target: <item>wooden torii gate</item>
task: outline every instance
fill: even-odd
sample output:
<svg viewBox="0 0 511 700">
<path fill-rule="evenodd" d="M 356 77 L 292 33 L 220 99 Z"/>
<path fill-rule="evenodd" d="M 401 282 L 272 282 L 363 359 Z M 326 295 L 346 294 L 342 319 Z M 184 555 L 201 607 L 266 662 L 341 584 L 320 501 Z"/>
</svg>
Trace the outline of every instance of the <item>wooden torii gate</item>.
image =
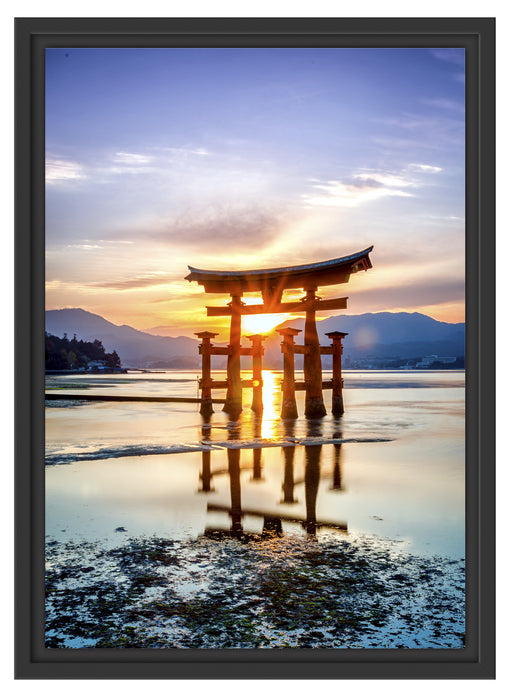
<svg viewBox="0 0 511 700">
<path fill-rule="evenodd" d="M 223 410 L 231 414 L 239 414 L 242 409 L 242 383 L 240 369 L 240 355 L 245 354 L 254 356 L 262 354 L 262 337 L 253 337 L 253 348 L 241 348 L 241 316 L 246 315 L 285 313 L 305 313 L 304 353 L 305 414 L 308 418 L 326 415 L 322 392 L 323 387 L 321 361 L 322 349 L 320 345 L 316 325 L 316 312 L 347 308 L 347 297 L 321 299 L 316 293 L 319 287 L 348 283 L 351 274 L 372 268 L 369 253 L 373 250 L 373 245 L 365 250 L 343 257 L 312 264 L 257 270 L 233 271 L 216 271 L 199 269 L 189 266 L 190 273 L 184 278 L 202 285 L 206 293 L 224 293 L 230 295 L 231 301 L 222 307 L 207 306 L 207 316 L 231 316 L 230 339 L 228 348 L 212 348 L 209 340 L 216 335 L 206 332 L 196 334 L 203 340 L 202 353 L 209 347 L 210 354 L 227 354 L 227 367 L 226 398 Z M 300 301 L 282 302 L 283 291 L 291 289 L 303 289 L 305 295 Z M 261 292 L 263 304 L 245 305 L 242 301 L 244 292 Z M 340 342 L 345 334 L 340 333 L 333 340 L 333 360 L 341 355 L 334 349 L 340 347 Z M 203 364 L 203 389 L 205 379 L 208 386 L 220 386 L 209 377 L 205 377 Z M 247 385 L 254 386 L 254 380 L 249 380 Z"/>
</svg>

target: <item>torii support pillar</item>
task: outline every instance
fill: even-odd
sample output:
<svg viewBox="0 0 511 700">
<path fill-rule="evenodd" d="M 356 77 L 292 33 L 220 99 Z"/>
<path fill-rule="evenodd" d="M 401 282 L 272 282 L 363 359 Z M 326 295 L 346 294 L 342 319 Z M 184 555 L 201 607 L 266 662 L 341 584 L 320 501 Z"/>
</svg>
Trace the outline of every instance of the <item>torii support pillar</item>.
<svg viewBox="0 0 511 700">
<path fill-rule="evenodd" d="M 323 417 L 326 413 L 322 392 L 322 376 L 321 355 L 318 335 L 316 325 L 315 313 L 316 313 L 314 302 L 317 301 L 316 293 L 317 287 L 306 290 L 305 302 L 308 303 L 306 313 L 304 340 L 305 345 L 304 364 L 304 375 L 306 391 L 305 402 L 305 417 Z"/>
<path fill-rule="evenodd" d="M 262 342 L 267 337 L 260 334 L 257 334 L 248 336 L 248 339 L 252 341 L 252 346 L 251 350 L 253 367 L 252 375 L 253 383 L 253 397 L 251 409 L 254 413 L 259 414 L 263 412 L 263 405 L 262 392 L 263 388 L 262 371 L 262 356 L 264 352 Z"/>
<path fill-rule="evenodd" d="M 342 366 L 342 351 L 343 353 L 342 342 L 343 338 L 349 334 L 336 331 L 325 334 L 332 340 L 333 353 L 332 360 L 332 414 L 335 416 L 340 416 L 344 414 L 343 391 Z"/>
<path fill-rule="evenodd" d="M 231 301 L 229 305 L 231 310 L 230 338 L 229 347 L 229 352 L 227 362 L 227 385 L 226 399 L 224 404 L 223 411 L 233 416 L 238 416 L 242 411 L 242 389 L 240 367 L 240 361 L 241 319 L 243 304 L 241 300 L 241 295 L 235 295 L 231 294 Z"/>
<path fill-rule="evenodd" d="M 211 389 L 211 339 L 216 337 L 217 333 L 204 331 L 204 332 L 195 333 L 202 341 L 199 349 L 202 359 L 201 401 L 200 408 L 200 414 L 204 416 L 209 416 L 214 412 L 212 404 Z"/>
<path fill-rule="evenodd" d="M 295 394 L 294 361 L 294 337 L 300 333 L 300 330 L 286 327 L 278 329 L 278 333 L 284 338 L 281 344 L 281 350 L 283 354 L 283 371 L 282 394 L 282 401 L 281 418 L 286 419 L 297 418 L 298 416 Z"/>
</svg>

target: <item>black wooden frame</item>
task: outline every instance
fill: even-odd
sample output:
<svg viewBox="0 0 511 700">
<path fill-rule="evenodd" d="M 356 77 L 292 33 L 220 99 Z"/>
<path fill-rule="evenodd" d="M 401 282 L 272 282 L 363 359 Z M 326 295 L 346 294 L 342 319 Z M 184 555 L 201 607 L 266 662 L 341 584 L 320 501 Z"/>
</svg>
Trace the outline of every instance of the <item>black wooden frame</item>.
<svg viewBox="0 0 511 700">
<path fill-rule="evenodd" d="M 491 18 L 366 18 L 195 19 L 147 18 L 25 18 L 15 20 L 16 82 L 16 149 L 15 248 L 16 332 L 15 479 L 16 589 L 15 674 L 17 678 L 346 678 L 495 678 L 495 149 L 495 21 Z M 44 648 L 43 624 L 44 596 L 44 206 L 44 48 L 57 47 L 85 47 L 201 46 L 206 47 L 462 47 L 466 48 L 467 106 L 466 212 L 467 392 L 466 435 L 467 635 L 465 648 L 458 650 L 364 650 L 290 649 L 262 650 L 98 649 L 68 650 Z"/>
</svg>

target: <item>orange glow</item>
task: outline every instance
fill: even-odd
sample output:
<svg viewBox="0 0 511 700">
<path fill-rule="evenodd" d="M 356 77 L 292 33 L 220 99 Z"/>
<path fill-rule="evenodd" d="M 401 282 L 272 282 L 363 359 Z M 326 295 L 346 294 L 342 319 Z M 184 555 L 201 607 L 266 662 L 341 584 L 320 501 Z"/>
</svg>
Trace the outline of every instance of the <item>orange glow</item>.
<svg viewBox="0 0 511 700">
<path fill-rule="evenodd" d="M 421 313 L 427 315 L 439 321 L 450 323 L 465 323 L 465 305 L 463 301 L 458 303 L 447 303 L 420 307 L 415 310 Z"/>
<path fill-rule="evenodd" d="M 245 334 L 263 334 L 268 332 L 281 323 L 287 318 L 287 314 L 259 314 L 253 315 L 243 316 L 242 321 L 243 330 Z"/>
</svg>

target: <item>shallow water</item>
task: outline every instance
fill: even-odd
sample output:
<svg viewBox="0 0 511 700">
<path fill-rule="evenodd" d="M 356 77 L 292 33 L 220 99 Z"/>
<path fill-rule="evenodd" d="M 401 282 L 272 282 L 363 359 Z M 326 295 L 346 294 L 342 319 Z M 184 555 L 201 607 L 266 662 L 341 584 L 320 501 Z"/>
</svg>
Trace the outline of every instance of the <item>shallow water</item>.
<svg viewBox="0 0 511 700">
<path fill-rule="evenodd" d="M 264 372 L 264 415 L 258 420 L 250 410 L 251 392 L 244 391 L 245 408 L 239 421 L 231 422 L 218 404 L 209 422 L 202 421 L 196 404 L 122 402 L 48 402 L 46 413 L 46 536 L 51 539 L 80 541 L 103 540 L 117 545 L 130 537 L 155 536 L 184 541 L 214 530 L 234 535 L 282 528 L 282 535 L 350 538 L 364 535 L 396 541 L 402 549 L 414 553 L 452 557 L 464 557 L 464 372 L 345 371 L 345 413 L 341 420 L 328 415 L 319 420 L 280 421 L 279 372 Z M 47 390 L 62 393 L 197 396 L 196 372 L 172 372 L 144 374 L 47 377 Z M 303 417 L 303 396 L 298 394 L 298 412 Z M 331 392 L 324 391 L 327 411 Z"/>
</svg>

